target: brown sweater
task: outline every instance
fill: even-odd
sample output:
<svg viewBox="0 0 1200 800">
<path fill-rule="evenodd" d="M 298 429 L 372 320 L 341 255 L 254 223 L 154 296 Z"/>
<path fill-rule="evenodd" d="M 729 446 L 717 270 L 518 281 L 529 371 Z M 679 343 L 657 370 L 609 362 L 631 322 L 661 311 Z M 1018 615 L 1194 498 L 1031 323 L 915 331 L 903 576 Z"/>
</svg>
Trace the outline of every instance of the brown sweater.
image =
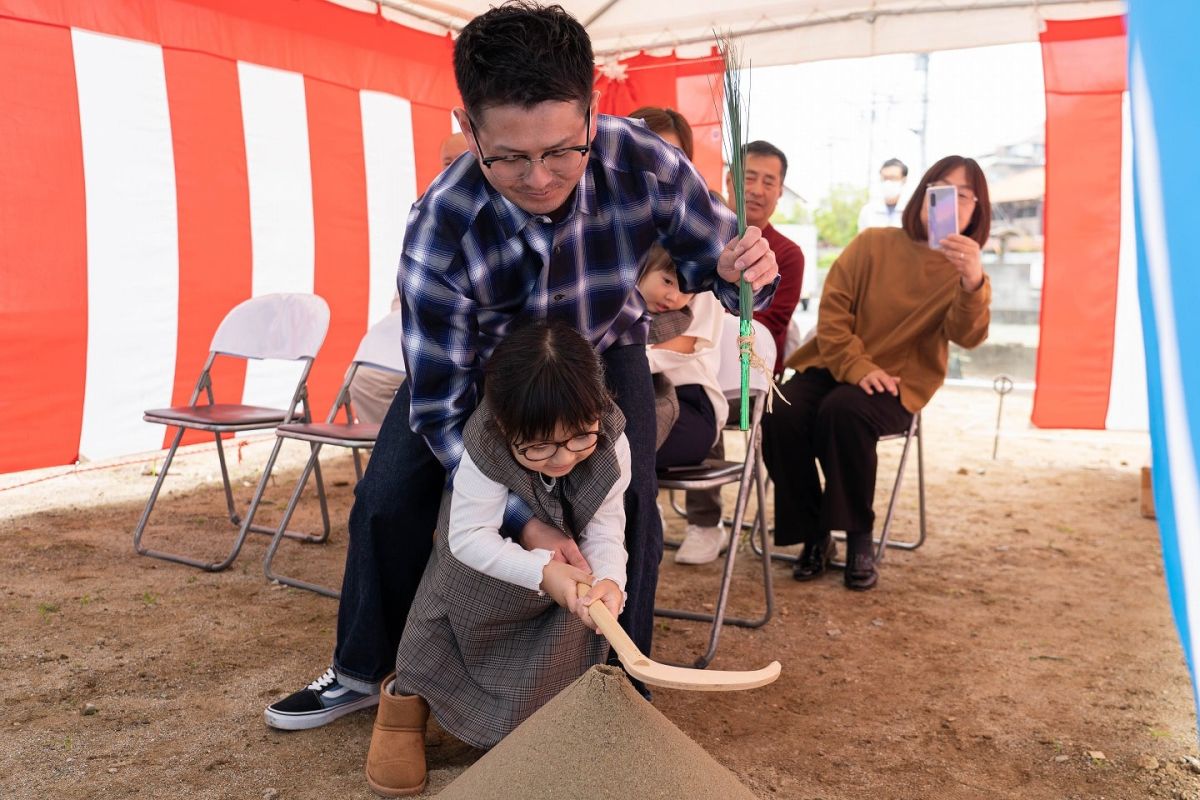
<svg viewBox="0 0 1200 800">
<path fill-rule="evenodd" d="M 834 263 L 825 282 L 820 305 L 816 336 L 787 358 L 787 365 L 799 372 L 811 367 L 826 367 L 839 382 L 856 384 L 876 367 L 901 378 L 900 399 L 905 408 L 914 413 L 922 409 L 946 379 L 949 341 L 971 349 L 986 340 L 989 322 L 990 282 L 985 273 L 983 285 L 973 293 L 962 289 L 958 271 L 942 253 L 912 241 L 901 228 L 871 228 L 857 235 Z"/>
</svg>

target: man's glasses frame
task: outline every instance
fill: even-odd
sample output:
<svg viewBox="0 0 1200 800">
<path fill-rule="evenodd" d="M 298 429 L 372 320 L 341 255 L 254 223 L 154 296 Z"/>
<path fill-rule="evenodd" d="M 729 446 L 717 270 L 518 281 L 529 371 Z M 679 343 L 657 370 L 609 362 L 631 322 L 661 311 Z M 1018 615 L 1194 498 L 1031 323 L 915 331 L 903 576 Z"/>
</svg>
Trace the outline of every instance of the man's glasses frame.
<svg viewBox="0 0 1200 800">
<path fill-rule="evenodd" d="M 468 113 L 467 118 L 471 128 L 471 134 L 479 151 L 481 165 L 504 180 L 519 180 L 525 178 L 532 170 L 534 163 L 540 163 L 550 172 L 559 177 L 569 176 L 582 162 L 591 149 L 590 144 L 579 146 L 555 149 L 543 152 L 539 159 L 519 154 L 485 157 L 476 134 L 477 126 Z M 585 139 L 590 132 L 590 117 L 591 111 L 590 103 L 585 115 Z"/>
</svg>

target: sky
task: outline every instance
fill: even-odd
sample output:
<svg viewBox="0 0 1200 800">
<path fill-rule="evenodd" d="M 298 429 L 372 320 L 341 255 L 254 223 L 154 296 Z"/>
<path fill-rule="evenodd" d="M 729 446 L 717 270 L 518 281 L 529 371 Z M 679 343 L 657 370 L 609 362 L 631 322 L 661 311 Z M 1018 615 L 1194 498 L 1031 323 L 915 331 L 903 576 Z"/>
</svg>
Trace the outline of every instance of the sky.
<svg viewBox="0 0 1200 800">
<path fill-rule="evenodd" d="M 909 164 L 912 183 L 924 169 L 920 144 L 922 76 L 916 55 L 905 54 L 752 69 L 749 88 L 750 100 L 749 139 L 765 139 L 780 147 L 790 159 L 786 183 L 814 208 L 834 184 L 876 185 L 879 166 L 888 158 L 897 157 Z M 985 155 L 1001 145 L 1043 135 L 1045 112 L 1040 46 L 1034 42 L 1012 45 L 937 52 L 928 56 L 928 108 L 926 148 L 930 163 L 948 154 Z"/>
</svg>

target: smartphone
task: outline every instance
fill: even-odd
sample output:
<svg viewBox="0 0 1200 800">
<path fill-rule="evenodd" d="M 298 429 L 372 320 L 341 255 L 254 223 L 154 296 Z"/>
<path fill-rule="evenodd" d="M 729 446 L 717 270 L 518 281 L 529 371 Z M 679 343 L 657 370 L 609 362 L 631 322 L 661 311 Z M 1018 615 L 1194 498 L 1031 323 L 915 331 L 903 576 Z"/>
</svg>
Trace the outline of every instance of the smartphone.
<svg viewBox="0 0 1200 800">
<path fill-rule="evenodd" d="M 940 243 L 942 239 L 959 232 L 957 210 L 957 188 L 953 186 L 928 186 L 926 193 L 926 200 L 928 212 L 928 230 L 929 246 L 934 249 L 940 249 Z"/>
</svg>

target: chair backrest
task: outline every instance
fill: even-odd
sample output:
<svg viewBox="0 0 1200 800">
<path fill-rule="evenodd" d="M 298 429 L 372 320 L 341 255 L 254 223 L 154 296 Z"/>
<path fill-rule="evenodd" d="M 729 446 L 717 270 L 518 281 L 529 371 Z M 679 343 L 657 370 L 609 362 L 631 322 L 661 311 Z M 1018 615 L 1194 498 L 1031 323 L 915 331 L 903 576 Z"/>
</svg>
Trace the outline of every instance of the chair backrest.
<svg viewBox="0 0 1200 800">
<path fill-rule="evenodd" d="M 260 296 L 244 301 L 232 309 L 223 320 L 214 335 L 210 348 L 213 352 L 250 359 L 272 359 L 295 360 L 315 357 L 325 339 L 330 319 L 330 312 L 326 301 L 317 295 L 301 293 L 275 293 Z"/>
<path fill-rule="evenodd" d="M 359 345 L 354 360 L 365 365 L 402 374 L 407 373 L 402 350 L 403 331 L 401 310 L 395 310 L 369 328 Z"/>
<path fill-rule="evenodd" d="M 740 397 L 741 377 L 738 341 L 740 326 L 738 317 L 726 313 L 721 341 L 721 354 L 718 381 L 724 394 L 730 399 Z M 776 358 L 776 345 L 768 329 L 759 321 L 752 321 L 754 332 L 753 349 L 767 366 L 768 372 L 773 370 Z M 753 394 L 760 394 L 767 391 L 768 386 L 766 378 L 761 370 L 752 368 L 750 374 L 750 389 Z"/>
</svg>

